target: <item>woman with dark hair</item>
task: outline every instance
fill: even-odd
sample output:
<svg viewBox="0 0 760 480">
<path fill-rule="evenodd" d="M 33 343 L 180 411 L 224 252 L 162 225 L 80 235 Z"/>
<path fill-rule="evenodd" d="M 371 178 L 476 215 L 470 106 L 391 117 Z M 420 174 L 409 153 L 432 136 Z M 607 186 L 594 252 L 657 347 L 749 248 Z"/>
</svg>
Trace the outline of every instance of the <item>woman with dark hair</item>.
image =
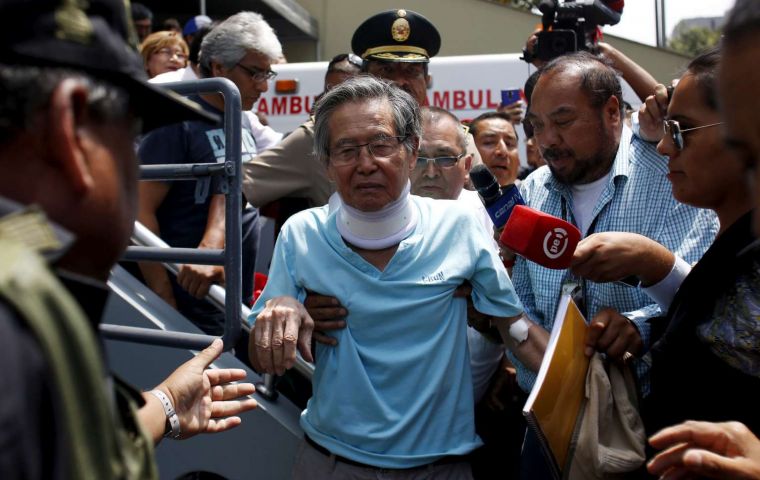
<svg viewBox="0 0 760 480">
<path fill-rule="evenodd" d="M 590 236 L 579 244 L 573 269 L 576 274 L 598 281 L 618 280 L 632 274 L 638 276 L 644 285 L 654 283 L 655 290 L 670 282 L 678 291 L 665 300 L 657 298 L 664 310 L 669 303 L 668 316 L 652 321 L 650 394 L 643 399 L 641 412 L 648 434 L 687 420 L 719 421 L 736 420 L 744 423 L 755 433 L 760 432 L 760 259 L 760 251 L 753 237 L 751 224 L 754 205 L 751 186 L 747 181 L 747 163 L 724 146 L 721 136 L 721 117 L 717 107 L 716 77 L 721 51 L 714 49 L 692 60 L 670 97 L 658 151 L 667 158 L 673 195 L 680 202 L 714 211 L 721 227 L 714 242 L 692 269 L 659 244 L 642 236 L 617 232 Z"/>
<path fill-rule="evenodd" d="M 684 203 L 713 210 L 718 217 L 720 228 L 715 241 L 681 285 L 669 309 L 662 333 L 652 347 L 651 394 L 644 401 L 643 417 L 649 433 L 685 420 L 740 420 L 756 432 L 760 431 L 760 305 L 760 249 L 755 247 L 751 226 L 753 203 L 751 188 L 746 179 L 746 163 L 723 146 L 720 129 L 721 119 L 717 106 L 716 78 L 720 52 L 714 49 L 694 59 L 675 87 L 664 124 L 665 135 L 658 145 L 658 151 L 669 158 L 669 175 L 675 198 Z"/>
</svg>

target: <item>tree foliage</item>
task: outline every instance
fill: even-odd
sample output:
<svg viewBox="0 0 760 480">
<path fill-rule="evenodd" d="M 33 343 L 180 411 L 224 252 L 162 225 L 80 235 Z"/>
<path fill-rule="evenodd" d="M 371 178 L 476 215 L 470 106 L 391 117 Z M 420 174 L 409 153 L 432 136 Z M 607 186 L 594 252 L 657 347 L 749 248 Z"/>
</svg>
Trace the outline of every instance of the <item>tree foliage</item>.
<svg viewBox="0 0 760 480">
<path fill-rule="evenodd" d="M 720 32 L 706 27 L 694 27 L 680 32 L 670 39 L 669 44 L 670 48 L 682 54 L 694 57 L 711 47 L 717 45 L 720 39 Z"/>
</svg>

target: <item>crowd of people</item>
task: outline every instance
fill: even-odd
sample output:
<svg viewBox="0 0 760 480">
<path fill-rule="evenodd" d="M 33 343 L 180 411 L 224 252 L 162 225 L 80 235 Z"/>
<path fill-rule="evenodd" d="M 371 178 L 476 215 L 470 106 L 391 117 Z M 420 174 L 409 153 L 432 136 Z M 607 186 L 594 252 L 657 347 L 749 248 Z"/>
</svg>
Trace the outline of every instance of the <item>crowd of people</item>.
<svg viewBox="0 0 760 480">
<path fill-rule="evenodd" d="M 316 367 L 301 421 L 304 437 L 293 466 L 293 478 L 553 478 L 538 435 L 520 419 L 521 404 L 537 379 L 561 294 L 570 293 L 589 323 L 584 353 L 633 372 L 645 457 L 623 474 L 628 478 L 760 478 L 760 250 L 759 104 L 746 88 L 760 78 L 760 5 L 754 0 L 738 0 L 726 22 L 720 45 L 692 59 L 679 77 L 661 84 L 618 50 L 601 41 L 594 52 L 569 53 L 537 64 L 524 89 L 526 99 L 483 114 L 464 125 L 451 111 L 427 105 L 428 64 L 445 39 L 425 16 L 404 8 L 377 13 L 358 26 L 350 42 L 352 53 L 337 54 L 327 66 L 324 89 L 307 120 L 293 132 L 275 132 L 254 110 L 284 56 L 277 34 L 259 13 L 241 12 L 216 22 L 202 15 L 153 33 L 153 15 L 144 5 L 97 0 L 85 4 L 1 1 L 0 13 L 19 24 L 1 33 L 0 56 L 0 161 L 6 165 L 0 178 L 0 360 L 10 367 L 0 381 L 7 393 L 0 402 L 0 477 L 5 478 L 156 478 L 153 448 L 164 436 L 177 439 L 235 428 L 241 413 L 256 407 L 244 370 L 207 368 L 224 348 L 219 340 L 144 393 L 111 377 L 96 335 L 107 295 L 106 278 L 127 244 L 135 218 L 175 247 L 225 248 L 224 195 L 215 187 L 200 197 L 194 182 L 137 182 L 137 165 L 215 163 L 224 159 L 223 98 L 217 94 L 195 95 L 180 103 L 160 88 L 161 82 L 218 77 L 230 79 L 241 92 L 243 169 L 243 300 L 251 303 L 261 209 L 277 216 L 277 238 L 265 288 L 251 309 L 248 360 L 256 372 L 284 375 L 300 355 Z M 517 185 L 526 206 L 572 223 L 583 233 L 569 269 L 548 269 L 499 245 L 495 223 L 469 180 L 469 170 L 483 163 L 501 188 Z M 160 297 L 210 335 L 223 333 L 224 314 L 203 300 L 212 284 L 225 285 L 222 267 L 183 264 L 175 278 L 159 264 L 145 262 L 130 270 Z M 622 96 L 621 77 L 643 101 L 640 110 L 628 116 Z M 526 142 L 528 168 L 521 171 L 518 142 Z M 612 475 L 602 461 L 595 478 Z"/>
</svg>

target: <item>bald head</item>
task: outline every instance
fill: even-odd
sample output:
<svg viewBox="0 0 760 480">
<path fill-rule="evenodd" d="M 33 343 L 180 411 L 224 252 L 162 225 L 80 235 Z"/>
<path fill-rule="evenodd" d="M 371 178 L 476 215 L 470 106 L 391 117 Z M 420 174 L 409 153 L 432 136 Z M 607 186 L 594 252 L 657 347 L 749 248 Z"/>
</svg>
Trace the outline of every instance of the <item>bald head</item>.
<svg viewBox="0 0 760 480">
<path fill-rule="evenodd" d="M 614 70 L 592 55 L 584 52 L 560 57 L 550 62 L 542 69 L 531 98 L 531 106 L 527 117 L 534 129 L 535 137 L 543 157 L 558 182 L 571 185 L 589 183 L 606 175 L 612 166 L 619 145 L 623 127 L 623 108 L 621 88 Z"/>
<path fill-rule="evenodd" d="M 605 104 L 610 97 L 617 97 L 622 117 L 624 110 L 621 84 L 614 69 L 606 63 L 602 59 L 587 52 L 582 52 L 557 57 L 542 68 L 536 81 L 536 87 L 542 77 L 561 75 L 572 75 L 581 91 L 587 95 L 593 107 L 600 108 Z"/>
</svg>

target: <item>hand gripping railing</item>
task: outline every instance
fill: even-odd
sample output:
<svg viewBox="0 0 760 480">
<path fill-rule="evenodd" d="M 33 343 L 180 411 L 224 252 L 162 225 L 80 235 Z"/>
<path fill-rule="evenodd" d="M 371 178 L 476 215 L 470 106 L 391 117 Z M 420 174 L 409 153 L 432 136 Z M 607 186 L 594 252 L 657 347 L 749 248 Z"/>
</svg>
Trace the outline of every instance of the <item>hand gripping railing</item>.
<svg viewBox="0 0 760 480">
<path fill-rule="evenodd" d="M 242 210 L 241 139 L 241 101 L 239 91 L 234 83 L 227 79 L 217 77 L 207 79 L 163 84 L 162 86 L 183 95 L 221 92 L 224 97 L 225 160 L 223 164 L 177 164 L 141 166 L 141 176 L 142 180 L 167 180 L 172 181 L 195 180 L 205 183 L 207 189 L 211 175 L 224 178 L 219 187 L 225 195 L 225 250 L 203 249 L 171 248 L 152 246 L 133 246 L 128 248 L 123 258 L 131 261 L 144 260 L 198 264 L 224 265 L 226 287 L 226 293 L 219 287 L 225 311 L 225 329 L 223 337 L 225 350 L 233 348 L 240 336 L 241 324 L 240 320 L 242 299 L 242 275 L 241 214 Z M 216 337 L 208 335 L 164 331 L 152 329 L 103 324 L 100 331 L 107 338 L 183 348 L 201 349 L 207 347 Z M 203 195 L 198 187 L 195 195 Z"/>
</svg>

